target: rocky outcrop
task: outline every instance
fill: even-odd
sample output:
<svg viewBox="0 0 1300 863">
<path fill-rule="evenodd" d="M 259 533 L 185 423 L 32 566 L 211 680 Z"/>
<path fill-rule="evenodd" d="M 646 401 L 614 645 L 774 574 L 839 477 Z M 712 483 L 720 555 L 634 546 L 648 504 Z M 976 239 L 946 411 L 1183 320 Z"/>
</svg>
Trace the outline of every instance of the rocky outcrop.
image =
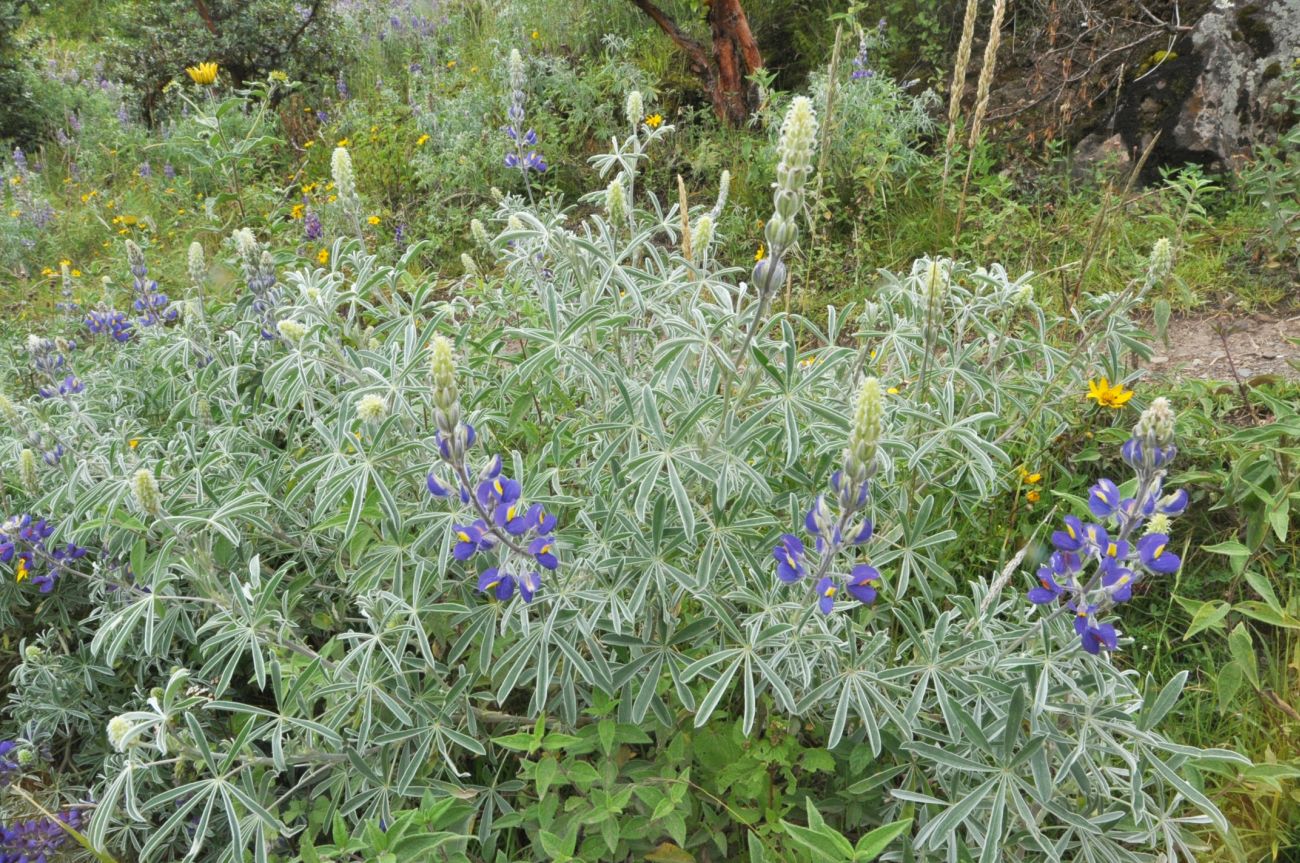
<svg viewBox="0 0 1300 863">
<path fill-rule="evenodd" d="M 1160 167 L 1195 163 L 1212 170 L 1229 170 L 1248 158 L 1260 143 L 1273 141 L 1277 133 L 1269 106 L 1278 101 L 1286 81 L 1285 73 L 1300 57 L 1300 0 L 1219 0 L 1208 7 L 1170 46 L 1138 66 L 1106 123 L 1088 129 L 1076 147 L 1076 164 L 1090 167 L 1103 157 L 1115 160 L 1119 149 L 1130 159 L 1145 148 L 1158 131 L 1160 137 L 1145 168 L 1146 180 L 1156 179 Z"/>
</svg>

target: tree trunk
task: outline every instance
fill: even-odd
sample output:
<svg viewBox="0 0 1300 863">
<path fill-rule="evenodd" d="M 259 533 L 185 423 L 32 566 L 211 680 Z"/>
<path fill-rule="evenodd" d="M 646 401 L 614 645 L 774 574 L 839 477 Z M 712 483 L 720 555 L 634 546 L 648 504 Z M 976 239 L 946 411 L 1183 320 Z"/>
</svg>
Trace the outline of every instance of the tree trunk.
<svg viewBox="0 0 1300 863">
<path fill-rule="evenodd" d="M 718 116 L 734 126 L 742 125 L 758 106 L 757 88 L 747 79 L 763 65 L 761 54 L 750 29 L 746 15 L 738 0 L 711 0 L 708 17 L 713 43 L 713 60 L 716 76 L 712 83 L 711 96 Z"/>
<path fill-rule="evenodd" d="M 711 31 L 712 51 L 707 53 L 702 44 L 687 34 L 651 0 L 630 0 L 640 9 L 686 54 L 691 70 L 704 82 L 717 117 L 732 126 L 742 126 L 758 106 L 757 88 L 747 79 L 764 66 L 761 55 L 740 0 L 711 0 L 708 4 L 707 22 Z"/>
</svg>

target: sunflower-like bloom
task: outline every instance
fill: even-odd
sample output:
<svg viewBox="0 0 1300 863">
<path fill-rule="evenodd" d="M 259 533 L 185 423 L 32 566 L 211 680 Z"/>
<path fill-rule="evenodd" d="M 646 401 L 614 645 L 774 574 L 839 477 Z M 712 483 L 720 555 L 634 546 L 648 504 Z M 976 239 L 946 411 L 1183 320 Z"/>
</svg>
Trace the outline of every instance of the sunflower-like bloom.
<svg viewBox="0 0 1300 863">
<path fill-rule="evenodd" d="M 190 67 L 186 67 L 185 71 L 194 83 L 200 86 L 210 87 L 215 84 L 218 76 L 219 68 L 218 64 L 214 62 L 204 62 Z"/>
<path fill-rule="evenodd" d="M 1105 376 L 1097 380 L 1089 381 L 1089 390 L 1087 398 L 1095 400 L 1099 406 L 1117 410 L 1123 407 L 1134 395 L 1133 391 L 1127 390 L 1121 383 L 1111 384 Z"/>
</svg>

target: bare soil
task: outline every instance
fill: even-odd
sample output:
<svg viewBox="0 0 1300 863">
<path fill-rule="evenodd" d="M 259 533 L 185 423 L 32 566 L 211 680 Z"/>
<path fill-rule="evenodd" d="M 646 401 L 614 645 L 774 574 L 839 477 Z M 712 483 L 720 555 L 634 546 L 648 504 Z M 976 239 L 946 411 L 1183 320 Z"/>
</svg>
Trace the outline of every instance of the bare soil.
<svg viewBox="0 0 1300 863">
<path fill-rule="evenodd" d="M 1181 375 L 1204 379 L 1230 381 L 1237 377 L 1244 381 L 1266 375 L 1300 381 L 1300 309 L 1293 309 L 1281 314 L 1233 314 L 1223 313 L 1174 317 L 1169 323 L 1166 342 L 1156 342 L 1156 353 L 1147 366 L 1152 372 L 1161 375 Z"/>
</svg>

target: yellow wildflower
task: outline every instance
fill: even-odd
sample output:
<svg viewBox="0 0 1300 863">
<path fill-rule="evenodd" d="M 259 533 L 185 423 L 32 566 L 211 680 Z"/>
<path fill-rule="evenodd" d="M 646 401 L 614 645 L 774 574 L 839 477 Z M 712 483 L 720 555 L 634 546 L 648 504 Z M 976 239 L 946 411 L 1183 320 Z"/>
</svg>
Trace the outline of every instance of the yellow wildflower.
<svg viewBox="0 0 1300 863">
<path fill-rule="evenodd" d="M 423 134 L 416 140 L 416 146 L 423 146 L 431 137 L 427 134 Z"/>
<path fill-rule="evenodd" d="M 885 391 L 890 395 L 898 395 L 900 391 L 898 387 L 890 387 Z"/>
<path fill-rule="evenodd" d="M 79 269 L 72 269 L 70 274 L 74 277 L 81 277 L 82 273 Z"/>
<path fill-rule="evenodd" d="M 317 256 L 318 262 L 322 265 L 326 265 L 329 263 L 330 255 L 328 248 L 321 248 Z"/>
<path fill-rule="evenodd" d="M 336 146 L 341 147 L 346 147 L 350 145 L 350 140 L 346 137 L 341 139 L 337 142 Z"/>
<path fill-rule="evenodd" d="M 533 40 L 537 40 L 540 38 L 540 34 L 538 30 L 533 30 L 531 33 L 531 37 Z"/>
<path fill-rule="evenodd" d="M 454 60 L 449 60 L 446 64 L 446 68 L 450 69 L 454 69 L 457 65 L 457 61 L 453 59 Z"/>
<path fill-rule="evenodd" d="M 663 118 L 661 114 L 655 113 L 646 118 L 645 121 L 646 125 L 653 129 L 658 128 L 663 122 Z"/>
<path fill-rule="evenodd" d="M 48 277 L 54 275 L 54 271 L 52 268 L 46 267 L 41 270 L 42 276 Z"/>
<path fill-rule="evenodd" d="M 141 440 L 137 438 L 133 438 L 128 441 L 129 448 L 133 449 L 137 448 Z"/>
<path fill-rule="evenodd" d="M 219 67 L 217 63 L 213 62 L 206 62 L 190 67 L 186 67 L 185 71 L 189 76 L 193 82 L 201 86 L 212 86 L 216 81 L 218 75 Z"/>
<path fill-rule="evenodd" d="M 754 256 L 755 263 L 756 262 L 762 261 L 766 256 L 764 245 L 760 244 Z"/>
<path fill-rule="evenodd" d="M 305 212 L 305 206 L 300 203 L 294 205 L 291 209 L 290 215 L 291 219 L 298 220 L 304 218 Z"/>
<path fill-rule="evenodd" d="M 60 267 L 71 266 L 71 261 L 65 258 L 59 261 Z"/>
<path fill-rule="evenodd" d="M 304 143 L 304 149 L 313 147 L 316 141 L 312 140 L 309 140 Z"/>
<path fill-rule="evenodd" d="M 367 220 L 370 225 L 374 226 L 379 225 L 381 220 L 378 215 L 371 215 Z"/>
<path fill-rule="evenodd" d="M 1089 391 L 1086 398 L 1096 400 L 1099 406 L 1115 409 L 1120 409 L 1131 399 L 1134 394 L 1132 390 L 1126 390 L 1122 384 L 1118 383 L 1111 385 L 1105 376 L 1098 380 L 1089 381 Z"/>
<path fill-rule="evenodd" d="M 1037 503 L 1041 498 L 1040 492 L 1036 489 L 1032 489 L 1027 493 L 1026 498 L 1029 503 Z"/>
</svg>

